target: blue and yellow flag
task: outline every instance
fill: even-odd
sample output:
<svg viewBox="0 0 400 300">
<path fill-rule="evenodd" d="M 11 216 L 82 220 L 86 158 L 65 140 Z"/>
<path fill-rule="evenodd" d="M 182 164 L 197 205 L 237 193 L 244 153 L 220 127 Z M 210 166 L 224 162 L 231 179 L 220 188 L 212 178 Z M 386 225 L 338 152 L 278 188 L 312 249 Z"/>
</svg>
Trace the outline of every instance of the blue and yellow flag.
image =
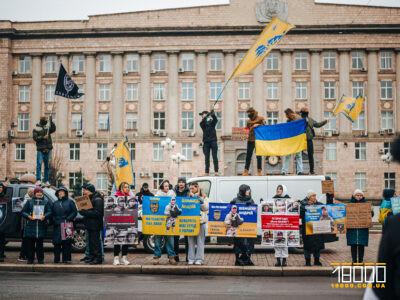
<svg viewBox="0 0 400 300">
<path fill-rule="evenodd" d="M 357 119 L 359 115 L 362 110 L 362 104 L 364 100 L 364 98 L 360 95 L 356 98 L 351 97 L 347 97 L 343 94 L 341 98 L 339 100 L 333 112 L 333 115 L 338 115 L 336 114 L 340 113 L 344 114 L 351 122 L 353 122 Z"/>
<path fill-rule="evenodd" d="M 113 153 L 115 157 L 115 165 L 116 163 L 115 172 L 115 183 L 117 190 L 122 182 L 127 182 L 131 187 L 135 187 L 135 178 L 132 163 L 131 156 L 128 145 L 127 146 L 128 140 L 126 136 L 118 145 L 115 149 Z"/>
<path fill-rule="evenodd" d="M 275 16 L 262 32 L 258 38 L 253 44 L 246 54 L 242 59 L 231 76 L 230 79 L 236 76 L 242 75 L 247 73 L 253 70 L 263 59 L 278 43 L 285 34 L 290 30 L 296 26 L 292 25 L 283 21 L 276 16 Z"/>
<path fill-rule="evenodd" d="M 307 149 L 306 130 L 306 126 L 307 124 L 305 119 L 301 119 L 296 121 L 272 125 L 268 125 L 260 126 L 255 128 L 255 136 L 256 156 L 277 156 L 293 154 Z"/>
</svg>

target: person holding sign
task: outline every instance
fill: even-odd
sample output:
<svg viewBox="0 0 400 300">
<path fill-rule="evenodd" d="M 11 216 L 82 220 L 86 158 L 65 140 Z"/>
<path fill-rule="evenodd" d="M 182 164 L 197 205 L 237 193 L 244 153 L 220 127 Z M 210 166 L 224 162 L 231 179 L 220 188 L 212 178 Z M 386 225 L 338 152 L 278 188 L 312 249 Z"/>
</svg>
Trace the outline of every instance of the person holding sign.
<svg viewBox="0 0 400 300">
<path fill-rule="evenodd" d="M 24 233 L 24 237 L 27 238 L 28 259 L 27 264 L 33 264 L 35 252 L 39 265 L 44 263 L 43 237 L 45 237 L 47 228 L 45 222 L 52 214 L 52 209 L 50 204 L 47 200 L 43 198 L 43 189 L 37 185 L 34 190 L 34 194 L 33 198 L 28 200 L 22 209 L 21 214 L 27 221 Z"/>
</svg>

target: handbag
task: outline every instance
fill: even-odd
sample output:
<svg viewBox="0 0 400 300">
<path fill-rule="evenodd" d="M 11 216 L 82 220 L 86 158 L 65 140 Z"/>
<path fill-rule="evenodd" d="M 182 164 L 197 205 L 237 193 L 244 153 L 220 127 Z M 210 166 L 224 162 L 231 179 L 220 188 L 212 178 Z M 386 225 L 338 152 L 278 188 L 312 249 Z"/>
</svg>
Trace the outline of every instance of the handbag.
<svg viewBox="0 0 400 300">
<path fill-rule="evenodd" d="M 74 238 L 74 227 L 73 222 L 69 222 L 63 221 L 65 222 L 60 223 L 61 231 L 61 240 L 65 241 L 66 240 L 73 240 Z M 59 202 L 61 209 L 62 207 L 63 212 L 65 212 L 64 208 L 60 200 Z"/>
</svg>

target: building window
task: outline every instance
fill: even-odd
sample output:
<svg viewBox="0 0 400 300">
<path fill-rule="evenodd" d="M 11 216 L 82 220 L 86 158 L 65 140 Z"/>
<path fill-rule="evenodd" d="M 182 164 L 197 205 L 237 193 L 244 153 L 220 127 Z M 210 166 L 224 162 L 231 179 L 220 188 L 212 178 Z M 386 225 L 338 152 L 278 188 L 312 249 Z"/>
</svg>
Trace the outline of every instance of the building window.
<svg viewBox="0 0 400 300">
<path fill-rule="evenodd" d="M 57 61 L 57 57 L 55 56 L 46 56 L 45 61 L 45 73 L 56 73 Z"/>
<path fill-rule="evenodd" d="M 267 82 L 267 99 L 270 100 L 274 100 L 278 99 L 278 82 Z"/>
<path fill-rule="evenodd" d="M 393 172 L 387 173 L 389 172 L 385 172 L 384 175 L 384 183 L 385 189 L 395 189 L 395 173 Z"/>
<path fill-rule="evenodd" d="M 182 143 L 182 155 L 186 157 L 184 158 L 187 160 L 191 160 L 193 159 L 192 144 L 193 143 Z"/>
<path fill-rule="evenodd" d="M 220 53 L 211 53 L 210 56 L 210 71 L 222 71 L 222 54 Z"/>
<path fill-rule="evenodd" d="M 129 101 L 134 101 L 138 100 L 138 84 L 136 83 L 130 83 L 126 84 L 126 100 Z"/>
<path fill-rule="evenodd" d="M 55 85 L 45 85 L 45 102 L 54 102 L 55 100 Z"/>
<path fill-rule="evenodd" d="M 185 101 L 189 101 L 194 100 L 194 83 L 192 82 L 182 82 L 182 100 Z"/>
<path fill-rule="evenodd" d="M 25 144 L 14 144 L 16 145 L 15 152 L 15 160 L 18 161 L 25 161 Z"/>
<path fill-rule="evenodd" d="M 71 130 L 82 130 L 82 114 L 78 113 L 78 114 L 73 113 L 71 116 Z"/>
<path fill-rule="evenodd" d="M 109 55 L 100 55 L 99 58 L 99 72 L 111 72 L 111 56 Z"/>
<path fill-rule="evenodd" d="M 221 82 L 210 82 L 210 100 L 217 100 L 217 98 L 221 90 Z"/>
<path fill-rule="evenodd" d="M 333 113 L 329 111 L 325 111 L 324 114 L 324 120 L 331 118 L 331 121 L 324 125 L 324 130 L 328 130 L 326 131 L 332 130 L 336 130 L 336 118 L 333 118 Z"/>
<path fill-rule="evenodd" d="M 71 99 L 71 101 L 76 102 L 83 102 L 84 100 L 84 95 L 83 95 L 80 97 L 75 99 Z M 84 85 L 82 84 L 77 84 L 78 88 L 78 90 L 80 93 L 84 93 Z"/>
<path fill-rule="evenodd" d="M 238 65 L 246 54 L 247 53 L 242 52 L 240 53 L 238 53 L 237 56 L 237 65 Z"/>
<path fill-rule="evenodd" d="M 18 101 L 22 103 L 23 102 L 29 102 L 30 100 L 30 86 L 28 85 L 21 85 L 18 87 L 19 91 L 19 99 Z"/>
<path fill-rule="evenodd" d="M 107 157 L 108 148 L 108 144 L 106 143 L 97 143 L 97 160 L 101 161 L 105 161 Z"/>
<path fill-rule="evenodd" d="M 244 152 L 239 154 L 236 159 L 236 174 L 238 175 L 242 175 L 244 171 L 246 158 L 246 153 Z"/>
<path fill-rule="evenodd" d="M 194 127 L 193 122 L 193 112 L 182 112 L 182 130 L 193 130 Z"/>
<path fill-rule="evenodd" d="M 238 126 L 243 128 L 247 126 L 247 122 L 248 118 L 247 112 L 240 111 L 238 114 Z"/>
<path fill-rule="evenodd" d="M 336 53 L 334 52 L 324 52 L 323 55 L 323 65 L 324 70 L 335 70 L 336 68 Z"/>
<path fill-rule="evenodd" d="M 364 69 L 364 56 L 363 52 L 357 51 L 355 51 L 351 53 L 352 69 L 357 70 L 361 70 L 363 67 Z"/>
<path fill-rule="evenodd" d="M 24 172 L 15 172 L 14 175 L 15 178 L 20 179 L 20 177 L 28 173 Z M 23 189 L 20 189 L 20 193 L 22 190 Z"/>
<path fill-rule="evenodd" d="M 337 158 L 337 143 L 335 142 L 327 142 L 326 145 L 326 160 L 336 160 Z"/>
<path fill-rule="evenodd" d="M 382 112 L 381 113 L 381 128 L 382 130 L 393 129 L 393 112 L 391 111 L 384 111 Z"/>
<path fill-rule="evenodd" d="M 153 58 L 154 65 L 154 69 L 158 72 L 165 72 L 166 70 L 166 55 L 164 54 L 155 54 Z"/>
<path fill-rule="evenodd" d="M 165 100 L 165 83 L 154 83 L 154 100 Z"/>
<path fill-rule="evenodd" d="M 299 52 L 295 53 L 295 70 L 307 70 L 307 54 L 303 52 Z"/>
<path fill-rule="evenodd" d="M 334 183 L 334 188 L 336 192 L 337 189 L 337 173 L 333 172 L 327 172 L 325 175 L 330 177 L 331 179 Z"/>
<path fill-rule="evenodd" d="M 136 152 L 136 147 L 135 143 L 128 143 L 128 145 L 131 157 L 131 160 L 135 160 Z"/>
<path fill-rule="evenodd" d="M 183 54 L 182 55 L 182 67 L 184 71 L 194 71 L 194 54 L 192 53 L 185 53 Z"/>
<path fill-rule="evenodd" d="M 390 152 L 391 147 L 391 143 L 389 142 L 384 142 L 384 149 L 383 147 L 384 151 L 384 154 L 386 154 Z"/>
<path fill-rule="evenodd" d="M 74 55 L 72 58 L 72 71 L 76 73 L 83 73 L 84 71 L 84 56 L 82 55 Z"/>
<path fill-rule="evenodd" d="M 126 116 L 126 129 L 129 130 L 136 130 L 137 128 L 137 113 L 127 113 Z"/>
<path fill-rule="evenodd" d="M 355 174 L 355 189 L 359 189 L 363 191 L 366 191 L 366 173 L 358 172 L 356 173 Z"/>
<path fill-rule="evenodd" d="M 366 143 L 364 142 L 356 142 L 355 145 L 355 159 L 358 160 L 366 160 Z"/>
<path fill-rule="evenodd" d="M 278 123 L 278 112 L 267 112 L 267 125 L 273 125 Z"/>
<path fill-rule="evenodd" d="M 19 57 L 19 73 L 24 74 L 30 73 L 31 65 L 31 57 L 29 56 Z"/>
<path fill-rule="evenodd" d="M 182 177 L 186 179 L 187 180 L 188 180 L 193 177 L 192 173 L 184 172 L 183 171 L 180 175 L 180 177 Z"/>
<path fill-rule="evenodd" d="M 218 120 L 215 128 L 217 130 L 221 130 L 222 128 L 222 112 L 218 111 L 220 112 L 215 112 L 215 116 L 216 116 Z"/>
<path fill-rule="evenodd" d="M 138 55 L 136 54 L 130 54 L 126 56 L 126 68 L 128 72 L 138 72 Z"/>
<path fill-rule="evenodd" d="M 78 143 L 71 143 L 69 144 L 70 154 L 70 161 L 79 161 L 80 159 L 80 144 Z"/>
<path fill-rule="evenodd" d="M 245 100 L 250 99 L 250 83 L 248 82 L 239 82 L 238 85 L 238 99 L 241 100 Z"/>
<path fill-rule="evenodd" d="M 153 173 L 153 189 L 159 189 L 159 187 L 161 183 L 163 180 L 163 173 Z"/>
<path fill-rule="evenodd" d="M 266 69 L 269 70 L 278 70 L 279 68 L 279 57 L 278 53 L 274 52 L 271 52 L 267 55 L 266 60 Z"/>
<path fill-rule="evenodd" d="M 102 101 L 110 101 L 111 95 L 111 91 L 110 84 L 99 84 L 99 100 Z"/>
<path fill-rule="evenodd" d="M 295 95 L 296 99 L 307 99 L 307 82 L 296 82 L 295 85 Z"/>
<path fill-rule="evenodd" d="M 25 132 L 29 131 L 29 114 L 23 113 L 22 114 L 18 114 L 18 131 L 21 132 Z"/>
<path fill-rule="evenodd" d="M 165 130 L 165 112 L 155 112 L 153 115 L 154 119 L 153 128 L 155 130 Z"/>
<path fill-rule="evenodd" d="M 362 110 L 359 115 L 357 119 L 353 122 L 353 130 L 365 130 L 365 114 Z"/>
<path fill-rule="evenodd" d="M 327 81 L 329 82 L 324 82 L 324 98 L 327 99 L 334 99 L 336 98 L 335 93 L 335 82 L 333 81 Z"/>
<path fill-rule="evenodd" d="M 160 143 L 153 143 L 153 161 L 163 161 L 163 150 L 164 150 Z"/>
<path fill-rule="evenodd" d="M 218 142 L 217 145 L 217 157 L 219 161 L 222 161 L 221 157 L 222 143 Z"/>
<path fill-rule="evenodd" d="M 97 190 L 104 191 L 108 190 L 108 180 L 107 173 L 98 173 L 97 172 L 96 177 Z"/>
<path fill-rule="evenodd" d="M 99 116 L 99 130 L 109 130 L 110 128 L 110 126 L 109 113 L 100 113 Z"/>
<path fill-rule="evenodd" d="M 380 68 L 383 70 L 391 70 L 392 68 L 392 52 L 386 51 L 381 51 L 380 54 Z"/>
<path fill-rule="evenodd" d="M 381 99 L 384 100 L 392 100 L 393 98 L 393 92 L 392 85 L 392 81 L 381 81 L 380 83 Z"/>
<path fill-rule="evenodd" d="M 80 181 L 82 182 L 82 176 L 80 172 L 70 172 L 69 175 L 69 187 L 71 191 L 75 185 L 79 183 L 77 182 Z"/>
<path fill-rule="evenodd" d="M 355 99 L 356 98 L 360 95 L 362 98 L 364 94 L 364 82 L 360 81 L 354 81 L 356 82 L 352 82 L 352 95 Z"/>
</svg>

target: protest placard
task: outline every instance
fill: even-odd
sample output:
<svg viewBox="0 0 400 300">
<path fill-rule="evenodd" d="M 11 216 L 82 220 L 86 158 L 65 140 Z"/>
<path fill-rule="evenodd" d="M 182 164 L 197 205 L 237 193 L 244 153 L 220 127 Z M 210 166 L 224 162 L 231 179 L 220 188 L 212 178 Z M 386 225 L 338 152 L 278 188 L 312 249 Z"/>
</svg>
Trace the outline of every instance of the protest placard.
<svg viewBox="0 0 400 300">
<path fill-rule="evenodd" d="M 84 210 L 89 210 L 93 208 L 92 204 L 90 200 L 89 196 L 84 195 L 84 196 L 75 197 L 74 199 L 76 204 L 79 211 Z"/>
<path fill-rule="evenodd" d="M 232 127 L 232 134 L 231 139 L 237 141 L 244 141 L 248 139 L 249 131 L 249 129 L 248 128 L 238 127 Z"/>
<path fill-rule="evenodd" d="M 322 190 L 322 194 L 327 194 L 325 193 L 334 194 L 334 181 L 332 180 L 323 180 L 322 182 L 321 180 Z"/>
<path fill-rule="evenodd" d="M 44 216 L 44 212 L 45 206 L 43 205 L 33 205 L 33 210 L 32 215 L 33 219 L 40 219 Z"/>
<path fill-rule="evenodd" d="M 346 231 L 346 206 L 343 204 L 336 204 L 332 205 L 312 205 L 306 206 L 305 218 L 306 218 L 306 235 L 321 234 L 330 233 L 328 234 L 345 233 Z"/>
<path fill-rule="evenodd" d="M 349 228 L 369 228 L 372 226 L 372 222 L 371 203 L 350 203 L 346 204 L 346 227 Z"/>
<path fill-rule="evenodd" d="M 393 197 L 392 199 L 391 197 L 391 202 L 393 214 L 395 215 L 400 213 L 400 197 Z"/>
</svg>

